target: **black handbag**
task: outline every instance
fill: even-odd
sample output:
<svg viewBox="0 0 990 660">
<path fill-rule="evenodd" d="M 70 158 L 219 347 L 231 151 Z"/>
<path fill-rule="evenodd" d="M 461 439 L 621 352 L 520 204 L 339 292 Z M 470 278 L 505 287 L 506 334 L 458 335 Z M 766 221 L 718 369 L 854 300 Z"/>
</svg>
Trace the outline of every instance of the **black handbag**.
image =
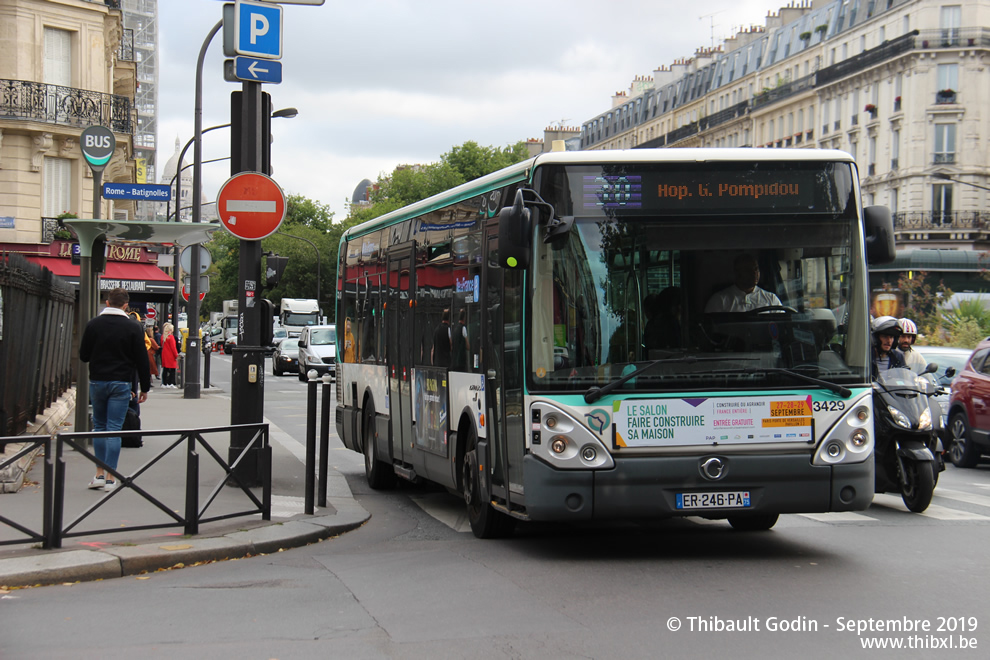
<svg viewBox="0 0 990 660">
<path fill-rule="evenodd" d="M 140 416 L 133 408 L 129 407 L 127 411 L 122 429 L 124 431 L 133 431 L 141 429 L 141 425 Z M 139 435 L 124 435 L 122 438 L 122 447 L 139 448 L 143 446 L 143 438 Z"/>
</svg>

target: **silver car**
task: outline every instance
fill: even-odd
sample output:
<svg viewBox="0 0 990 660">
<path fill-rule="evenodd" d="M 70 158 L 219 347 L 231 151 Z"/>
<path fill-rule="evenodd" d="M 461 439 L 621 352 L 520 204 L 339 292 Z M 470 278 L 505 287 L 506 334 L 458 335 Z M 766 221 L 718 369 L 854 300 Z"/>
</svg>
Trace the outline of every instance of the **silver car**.
<svg viewBox="0 0 990 660">
<path fill-rule="evenodd" d="M 315 370 L 319 376 L 328 373 L 335 378 L 336 335 L 335 324 L 307 326 L 303 328 L 298 340 L 298 372 L 300 381 L 308 381 L 308 371 Z"/>
</svg>

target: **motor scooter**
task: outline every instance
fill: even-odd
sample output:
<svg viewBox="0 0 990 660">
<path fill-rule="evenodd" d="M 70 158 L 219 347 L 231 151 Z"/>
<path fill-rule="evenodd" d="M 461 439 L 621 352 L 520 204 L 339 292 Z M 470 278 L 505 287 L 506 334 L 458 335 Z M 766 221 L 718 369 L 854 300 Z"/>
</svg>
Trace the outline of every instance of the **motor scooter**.
<svg viewBox="0 0 990 660">
<path fill-rule="evenodd" d="M 873 394 L 875 417 L 875 493 L 900 492 L 908 510 L 921 513 L 929 506 L 938 477 L 938 473 L 945 469 L 938 431 L 941 424 L 941 409 L 934 397 L 937 393 L 935 383 L 925 376 L 937 370 L 937 364 L 931 363 L 920 376 L 905 368 L 891 369 L 881 373 L 873 386 Z"/>
</svg>

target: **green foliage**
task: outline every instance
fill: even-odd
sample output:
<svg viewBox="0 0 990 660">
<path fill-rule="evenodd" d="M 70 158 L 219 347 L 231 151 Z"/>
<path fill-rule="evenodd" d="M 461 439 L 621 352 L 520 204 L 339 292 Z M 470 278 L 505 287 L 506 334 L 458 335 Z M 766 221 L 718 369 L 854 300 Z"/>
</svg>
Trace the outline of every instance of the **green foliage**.
<svg viewBox="0 0 990 660">
<path fill-rule="evenodd" d="M 946 339 L 945 345 L 971 349 L 987 336 L 987 331 L 981 327 L 978 321 L 974 318 L 962 318 L 953 328 L 951 334 Z"/>
<path fill-rule="evenodd" d="M 905 302 L 904 317 L 914 320 L 922 334 L 935 334 L 945 326 L 940 304 L 951 297 L 953 292 L 941 281 L 934 287 L 927 281 L 928 275 L 925 271 L 915 272 L 913 277 L 908 277 L 907 273 L 902 274 L 898 280 L 898 288 L 905 293 Z"/>
<path fill-rule="evenodd" d="M 333 317 L 333 296 L 336 273 L 337 248 L 344 226 L 333 223 L 333 214 L 326 205 L 299 195 L 292 195 L 287 198 L 286 217 L 278 232 L 262 240 L 262 250 L 290 258 L 278 287 L 263 290 L 261 295 L 271 300 L 277 305 L 283 297 L 296 298 L 317 298 L 317 272 L 319 272 L 321 306 L 328 317 Z M 222 310 L 222 301 L 237 298 L 240 248 L 240 240 L 223 230 L 214 233 L 212 240 L 207 245 L 213 258 L 213 265 L 208 273 L 211 277 L 210 288 L 202 304 L 203 313 Z"/>
<path fill-rule="evenodd" d="M 404 166 L 397 168 L 390 174 L 380 176 L 370 198 L 372 205 L 368 207 L 351 207 L 349 219 L 358 224 L 455 187 L 528 158 L 526 143 L 521 141 L 504 148 L 483 147 L 471 140 L 442 155 L 438 162 L 420 166 Z"/>
<path fill-rule="evenodd" d="M 953 337 L 972 328 L 980 335 L 979 339 L 990 334 L 990 312 L 979 299 L 961 300 L 944 314 L 947 326 Z"/>
</svg>

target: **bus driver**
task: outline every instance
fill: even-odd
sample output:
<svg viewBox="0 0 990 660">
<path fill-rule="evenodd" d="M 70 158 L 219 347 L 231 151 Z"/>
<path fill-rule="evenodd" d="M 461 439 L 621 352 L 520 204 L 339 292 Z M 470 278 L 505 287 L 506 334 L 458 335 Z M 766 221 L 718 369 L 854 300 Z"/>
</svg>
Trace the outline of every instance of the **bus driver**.
<svg viewBox="0 0 990 660">
<path fill-rule="evenodd" d="M 765 307 L 779 307 L 783 304 L 776 295 L 759 287 L 760 271 L 756 258 L 752 254 L 744 253 L 737 256 L 733 263 L 734 283 L 728 287 L 713 294 L 707 303 L 704 312 L 708 313 L 731 312 L 744 312 Z"/>
</svg>

